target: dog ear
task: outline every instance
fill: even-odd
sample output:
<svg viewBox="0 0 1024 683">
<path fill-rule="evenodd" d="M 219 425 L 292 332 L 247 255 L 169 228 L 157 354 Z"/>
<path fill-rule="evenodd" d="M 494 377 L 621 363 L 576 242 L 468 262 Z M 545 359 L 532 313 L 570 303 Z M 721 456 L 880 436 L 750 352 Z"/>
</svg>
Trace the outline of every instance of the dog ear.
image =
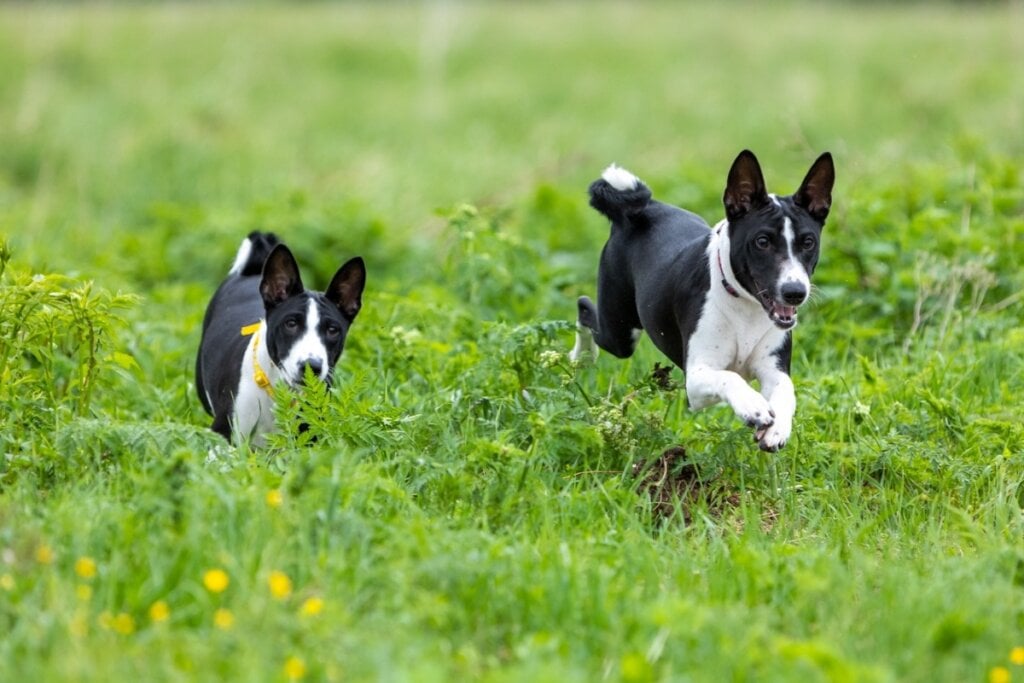
<svg viewBox="0 0 1024 683">
<path fill-rule="evenodd" d="M 337 271 L 325 293 L 328 300 L 335 304 L 346 318 L 350 321 L 355 318 L 361 307 L 361 296 L 366 282 L 366 271 L 362 257 L 355 257 L 348 261 Z"/>
<path fill-rule="evenodd" d="M 830 153 L 825 152 L 815 161 L 801 185 L 793 197 L 796 204 L 804 209 L 815 219 L 823 222 L 828 216 L 831 204 L 831 194 L 835 178 L 833 159 Z"/>
<path fill-rule="evenodd" d="M 728 176 L 727 185 L 723 198 L 727 220 L 735 220 L 768 202 L 768 198 L 764 181 L 760 166 L 754 154 L 748 150 L 743 150 L 733 163 Z"/>
<path fill-rule="evenodd" d="M 260 288 L 261 295 L 268 310 L 281 303 L 287 299 L 303 292 L 304 288 L 300 278 L 298 266 L 290 250 L 284 244 L 278 244 L 271 252 L 264 263 Z"/>
</svg>

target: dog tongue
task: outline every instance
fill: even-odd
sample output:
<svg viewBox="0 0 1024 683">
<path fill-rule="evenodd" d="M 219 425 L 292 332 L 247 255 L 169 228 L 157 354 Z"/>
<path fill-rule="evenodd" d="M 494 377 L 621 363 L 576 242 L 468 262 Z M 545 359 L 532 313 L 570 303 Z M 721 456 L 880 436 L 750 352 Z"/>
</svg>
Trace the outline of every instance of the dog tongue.
<svg viewBox="0 0 1024 683">
<path fill-rule="evenodd" d="M 787 319 L 794 317 L 796 313 L 796 307 L 783 305 L 776 303 L 773 306 L 776 316 L 780 318 Z"/>
</svg>

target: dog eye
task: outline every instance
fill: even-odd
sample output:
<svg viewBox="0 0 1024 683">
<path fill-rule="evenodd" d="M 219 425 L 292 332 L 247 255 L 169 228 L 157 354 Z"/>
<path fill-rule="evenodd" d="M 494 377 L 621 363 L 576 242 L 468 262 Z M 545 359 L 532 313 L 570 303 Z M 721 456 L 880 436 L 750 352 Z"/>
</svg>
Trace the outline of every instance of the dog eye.
<svg viewBox="0 0 1024 683">
<path fill-rule="evenodd" d="M 325 330 L 326 334 L 330 338 L 337 338 L 341 333 L 341 328 L 336 325 L 328 325 Z"/>
<path fill-rule="evenodd" d="M 806 235 L 802 240 L 800 244 L 802 250 L 807 251 L 813 250 L 816 246 L 816 241 L 814 237 L 810 235 Z"/>
<path fill-rule="evenodd" d="M 771 240 L 769 236 L 765 234 L 759 234 L 755 239 L 755 246 L 760 249 L 769 249 L 772 244 Z"/>
<path fill-rule="evenodd" d="M 287 331 L 293 332 L 297 330 L 299 326 L 299 324 L 297 320 L 293 318 L 289 318 L 284 321 L 284 326 Z"/>
</svg>

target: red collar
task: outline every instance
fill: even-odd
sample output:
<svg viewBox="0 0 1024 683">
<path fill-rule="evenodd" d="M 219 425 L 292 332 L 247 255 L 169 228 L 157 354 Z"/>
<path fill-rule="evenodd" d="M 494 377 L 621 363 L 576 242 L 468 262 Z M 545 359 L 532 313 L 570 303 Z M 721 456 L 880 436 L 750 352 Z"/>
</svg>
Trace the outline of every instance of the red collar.
<svg viewBox="0 0 1024 683">
<path fill-rule="evenodd" d="M 728 281 L 723 268 L 720 249 L 716 248 L 716 253 L 718 266 L 721 277 L 721 283 L 728 293 L 735 298 L 739 298 L 740 295 L 737 289 Z"/>
</svg>

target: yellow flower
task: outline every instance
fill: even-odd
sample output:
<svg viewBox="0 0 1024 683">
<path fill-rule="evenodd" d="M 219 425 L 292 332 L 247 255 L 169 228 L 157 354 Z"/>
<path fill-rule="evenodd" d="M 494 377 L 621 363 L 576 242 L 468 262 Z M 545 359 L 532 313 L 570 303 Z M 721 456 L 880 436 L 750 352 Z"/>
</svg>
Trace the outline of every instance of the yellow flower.
<svg viewBox="0 0 1024 683">
<path fill-rule="evenodd" d="M 95 577 L 97 572 L 97 567 L 95 561 L 90 557 L 84 556 L 77 559 L 74 566 L 75 572 L 82 578 L 87 579 L 91 579 Z"/>
<path fill-rule="evenodd" d="M 13 576 L 7 572 L 0 576 L 0 588 L 6 591 L 12 591 L 15 587 L 15 581 Z"/>
<path fill-rule="evenodd" d="M 310 617 L 319 615 L 322 611 L 324 606 L 324 601 L 322 598 L 314 596 L 306 599 L 302 604 L 300 608 L 300 615 Z"/>
<path fill-rule="evenodd" d="M 268 578 L 268 583 L 271 594 L 275 599 L 282 600 L 288 597 L 292 591 L 292 583 L 290 578 L 283 572 L 275 570 L 271 572 Z"/>
<path fill-rule="evenodd" d="M 47 545 L 43 544 L 36 549 L 35 558 L 40 564 L 49 565 L 54 561 L 54 551 Z"/>
<path fill-rule="evenodd" d="M 112 624 L 113 630 L 122 635 L 129 635 L 135 631 L 135 619 L 129 614 L 123 612 L 116 615 L 113 619 Z"/>
<path fill-rule="evenodd" d="M 1010 661 L 1014 664 L 1020 666 L 1024 666 L 1024 646 L 1019 646 L 1012 648 L 1009 657 Z"/>
<path fill-rule="evenodd" d="M 297 680 L 303 678 L 306 673 L 306 666 L 303 660 L 295 656 L 290 656 L 285 662 L 283 670 L 286 677 L 290 680 Z"/>
<path fill-rule="evenodd" d="M 989 683 L 1010 683 L 1011 677 L 1009 670 L 1002 666 L 997 666 L 990 669 L 988 676 Z"/>
<path fill-rule="evenodd" d="M 148 612 L 151 622 L 158 623 L 166 621 L 170 615 L 169 605 L 163 600 L 158 600 L 152 604 Z"/>
<path fill-rule="evenodd" d="M 265 499 L 268 506 L 275 509 L 280 507 L 283 502 L 283 495 L 280 489 L 274 489 L 267 492 Z"/>
<path fill-rule="evenodd" d="M 203 576 L 203 582 L 206 589 L 212 593 L 222 593 L 228 586 L 230 581 L 227 573 L 223 569 L 215 568 L 206 571 Z"/>
<path fill-rule="evenodd" d="M 79 584 L 76 588 L 76 595 L 80 601 L 87 602 L 91 599 L 93 591 L 92 592 L 92 587 L 86 584 Z"/>
<path fill-rule="evenodd" d="M 235 619 L 231 611 L 225 608 L 218 608 L 214 614 L 214 625 L 221 630 L 229 630 L 233 627 Z"/>
</svg>

